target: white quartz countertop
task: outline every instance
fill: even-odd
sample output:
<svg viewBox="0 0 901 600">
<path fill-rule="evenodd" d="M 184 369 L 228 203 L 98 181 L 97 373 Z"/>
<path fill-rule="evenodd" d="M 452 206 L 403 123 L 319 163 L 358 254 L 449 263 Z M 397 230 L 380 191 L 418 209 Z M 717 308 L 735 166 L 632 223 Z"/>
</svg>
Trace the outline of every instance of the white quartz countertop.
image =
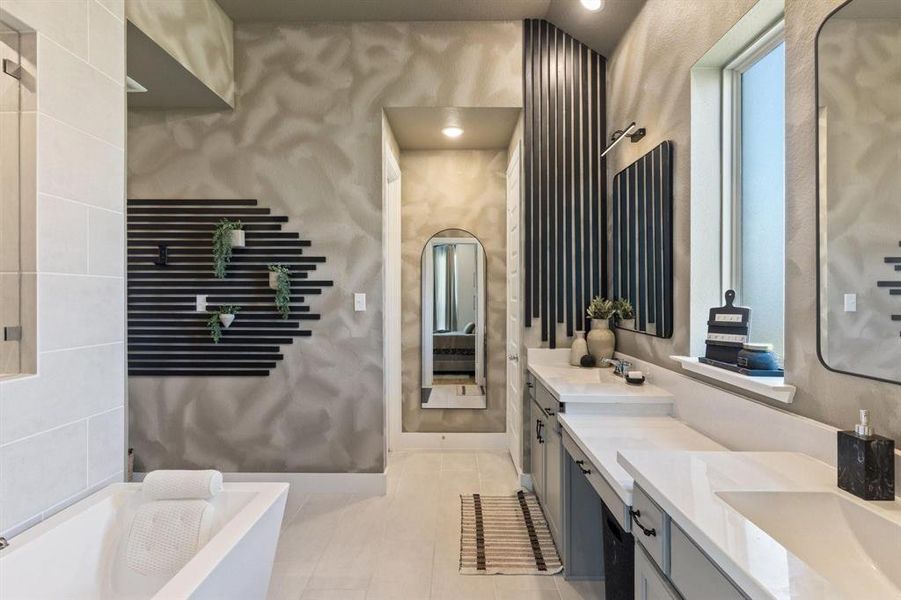
<svg viewBox="0 0 901 600">
<path fill-rule="evenodd" d="M 529 349 L 527 360 L 527 368 L 561 403 L 606 403 L 653 404 L 672 403 L 673 398 L 672 394 L 650 383 L 639 385 L 628 385 L 623 378 L 613 375 L 613 368 L 588 368 L 574 367 L 568 364 L 569 349 Z"/>
<path fill-rule="evenodd" d="M 627 506 L 632 506 L 633 478 L 617 461 L 619 451 L 638 449 L 649 450 L 696 450 L 719 451 L 727 449 L 694 430 L 675 418 L 647 416 L 608 416 L 592 414 L 559 414 L 557 420 L 598 471 Z"/>
<path fill-rule="evenodd" d="M 804 600 L 832 598 L 901 598 L 901 502 L 865 502 L 836 488 L 836 469 L 803 454 L 788 452 L 661 452 L 625 449 L 619 452 L 618 463 L 744 592 L 752 598 Z"/>
</svg>

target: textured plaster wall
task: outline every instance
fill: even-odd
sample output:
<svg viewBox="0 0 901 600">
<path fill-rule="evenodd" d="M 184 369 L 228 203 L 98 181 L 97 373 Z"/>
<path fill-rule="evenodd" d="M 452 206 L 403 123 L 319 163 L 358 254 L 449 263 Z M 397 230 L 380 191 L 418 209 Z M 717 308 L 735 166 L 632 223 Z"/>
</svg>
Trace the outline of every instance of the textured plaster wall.
<svg viewBox="0 0 901 600">
<path fill-rule="evenodd" d="M 140 469 L 211 466 L 227 471 L 288 472 L 380 472 L 384 465 L 382 345 L 382 209 L 381 178 L 382 106 L 521 106 L 521 24 L 517 22 L 456 23 L 377 23 L 343 24 L 254 24 L 235 28 L 236 111 L 216 114 L 133 112 L 128 116 L 129 197 L 253 197 L 291 219 L 285 228 L 312 240 L 314 251 L 329 258 L 320 273 L 336 285 L 309 301 L 323 319 L 313 324 L 314 335 L 285 348 L 285 359 L 268 378 L 129 378 L 130 434 Z M 354 313 L 352 293 L 366 292 L 368 311 Z"/>
<path fill-rule="evenodd" d="M 649 0 L 608 61 L 608 122 L 613 129 L 634 120 L 647 129 L 648 135 L 637 144 L 623 144 L 608 157 L 608 175 L 613 175 L 667 138 L 675 142 L 674 202 L 675 328 L 673 339 L 664 340 L 618 331 L 618 350 L 678 370 L 668 356 L 688 353 L 690 218 L 690 67 L 755 3 L 750 0 L 723 2 L 699 2 L 687 0 Z M 830 372 L 817 359 L 816 274 L 816 122 L 814 53 L 816 32 L 825 18 L 842 0 L 786 0 L 786 137 L 786 233 L 786 357 L 787 381 L 799 387 L 793 404 L 781 407 L 835 426 L 849 427 L 856 421 L 858 408 L 870 408 L 878 430 L 901 441 L 901 387 Z"/>
<path fill-rule="evenodd" d="M 889 289 L 876 287 L 876 281 L 897 279 L 899 274 L 883 257 L 898 255 L 898 243 L 901 238 L 901 106 L 901 19 L 856 19 L 832 18 L 824 27 L 819 39 L 819 104 L 823 109 L 820 153 L 826 160 L 826 183 L 821 190 L 827 211 L 823 224 L 826 229 L 826 272 L 823 279 L 825 330 L 823 357 L 833 368 L 870 374 L 881 378 L 901 381 L 901 323 L 891 321 L 891 315 L 901 313 L 901 298 L 889 295 Z M 846 293 L 857 293 L 858 309 L 853 313 L 844 312 L 843 297 Z"/>
<path fill-rule="evenodd" d="M 231 20 L 214 0 L 126 0 L 125 7 L 127 19 L 141 30 L 230 106 L 234 106 L 235 98 L 233 24 Z"/>
<path fill-rule="evenodd" d="M 424 432 L 505 432 L 506 396 L 505 352 L 506 330 L 506 173 L 507 153 L 503 150 L 465 150 L 461 151 L 402 151 L 400 163 L 402 174 L 402 290 L 403 430 Z M 463 229 L 475 236 L 482 244 L 486 256 L 487 392 L 487 410 L 454 409 L 424 409 L 420 408 L 421 370 L 421 256 L 424 246 L 431 237 L 444 229 Z"/>
</svg>

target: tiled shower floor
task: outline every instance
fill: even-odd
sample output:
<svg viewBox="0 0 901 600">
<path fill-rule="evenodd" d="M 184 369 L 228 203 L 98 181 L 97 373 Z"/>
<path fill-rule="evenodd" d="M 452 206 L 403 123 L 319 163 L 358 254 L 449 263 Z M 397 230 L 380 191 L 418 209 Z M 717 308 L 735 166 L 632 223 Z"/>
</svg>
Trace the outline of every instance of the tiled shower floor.
<svg viewBox="0 0 901 600">
<path fill-rule="evenodd" d="M 311 494 L 285 518 L 270 589 L 269 600 L 424 600 L 428 599 L 471 600 L 583 600 L 604 598 L 601 583 L 567 582 L 561 576 L 466 576 L 458 574 L 460 513 L 459 494 L 472 493 L 495 495 L 514 493 L 519 487 L 510 456 L 501 452 L 408 452 L 390 454 L 387 495 L 381 498 L 334 494 Z"/>
</svg>

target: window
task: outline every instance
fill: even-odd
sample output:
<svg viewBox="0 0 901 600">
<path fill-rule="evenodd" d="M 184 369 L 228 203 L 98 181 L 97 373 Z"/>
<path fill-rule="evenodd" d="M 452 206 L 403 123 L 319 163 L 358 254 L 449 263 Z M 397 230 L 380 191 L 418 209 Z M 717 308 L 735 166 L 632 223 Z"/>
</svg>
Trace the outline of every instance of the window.
<svg viewBox="0 0 901 600">
<path fill-rule="evenodd" d="M 785 164 L 785 50 L 781 22 L 750 45 L 723 69 L 723 187 L 722 290 L 735 289 L 739 304 L 751 307 L 751 339 L 756 342 L 772 343 L 777 354 L 784 355 L 784 316 L 785 204 L 784 186 Z"/>
</svg>

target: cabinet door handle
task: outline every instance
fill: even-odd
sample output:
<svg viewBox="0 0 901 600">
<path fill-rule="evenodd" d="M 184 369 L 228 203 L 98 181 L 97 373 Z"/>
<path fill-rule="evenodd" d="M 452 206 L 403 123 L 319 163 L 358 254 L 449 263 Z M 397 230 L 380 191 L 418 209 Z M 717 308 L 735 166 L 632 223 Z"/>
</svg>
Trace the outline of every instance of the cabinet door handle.
<svg viewBox="0 0 901 600">
<path fill-rule="evenodd" d="M 548 416 L 552 416 L 556 414 L 555 412 L 550 410 L 546 410 L 546 412 Z"/>
<path fill-rule="evenodd" d="M 647 528 L 638 520 L 641 515 L 640 510 L 636 510 L 630 509 L 630 513 L 632 520 L 639 528 L 645 536 L 652 537 L 656 536 L 656 528 Z"/>
<path fill-rule="evenodd" d="M 575 462 L 579 467 L 583 475 L 587 475 L 592 473 L 590 469 L 585 469 L 583 465 L 585 461 L 583 460 L 576 460 Z"/>
<path fill-rule="evenodd" d="M 544 425 L 540 419 L 536 419 L 536 436 L 538 443 L 543 445 L 544 441 L 541 435 L 541 432 Z"/>
</svg>

